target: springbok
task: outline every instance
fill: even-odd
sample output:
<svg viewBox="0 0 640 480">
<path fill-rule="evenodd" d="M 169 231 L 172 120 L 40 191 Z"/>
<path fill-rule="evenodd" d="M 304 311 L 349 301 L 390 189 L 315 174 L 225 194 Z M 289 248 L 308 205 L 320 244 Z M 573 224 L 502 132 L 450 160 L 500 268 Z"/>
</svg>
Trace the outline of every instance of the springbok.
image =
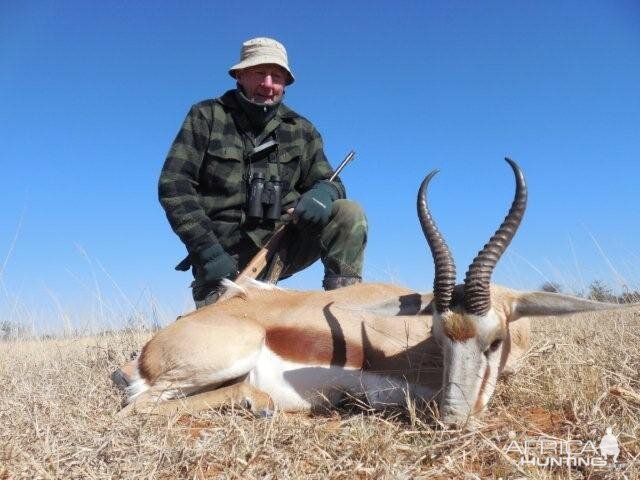
<svg viewBox="0 0 640 480">
<path fill-rule="evenodd" d="M 500 372 L 518 360 L 528 348 L 529 317 L 566 314 L 618 307 L 569 296 L 544 292 L 521 292 L 490 284 L 491 273 L 514 236 L 526 209 L 527 191 L 523 173 L 514 161 L 507 159 L 515 174 L 516 194 L 505 220 L 470 265 L 463 284 L 456 286 L 456 270 L 450 250 L 438 230 L 427 206 L 427 186 L 438 170 L 431 172 L 422 182 L 418 195 L 418 216 L 435 264 L 434 293 L 421 294 L 390 284 L 362 284 L 332 291 L 288 291 L 249 282 L 242 285 L 229 282 L 227 293 L 217 303 L 188 314 L 156 333 L 144 346 L 135 364 L 133 378 L 121 416 L 136 412 L 171 414 L 181 411 L 193 412 L 235 402 L 244 404 L 257 413 L 270 413 L 276 408 L 289 412 L 336 404 L 349 395 L 363 397 L 374 408 L 403 404 L 409 399 L 439 399 L 439 413 L 444 424 L 460 423 L 483 412 L 492 396 Z"/>
</svg>

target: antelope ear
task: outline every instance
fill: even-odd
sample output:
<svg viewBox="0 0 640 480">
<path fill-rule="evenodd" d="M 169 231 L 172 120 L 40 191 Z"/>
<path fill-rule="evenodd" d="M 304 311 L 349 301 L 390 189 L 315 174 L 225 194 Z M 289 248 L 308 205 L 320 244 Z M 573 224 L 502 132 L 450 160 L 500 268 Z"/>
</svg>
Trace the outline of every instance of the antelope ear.
<svg viewBox="0 0 640 480">
<path fill-rule="evenodd" d="M 624 305 L 599 302 L 556 293 L 544 292 L 529 292 L 515 295 L 512 300 L 508 321 L 514 321 L 522 317 L 542 316 L 565 315 L 575 313 L 593 311 L 609 310 L 625 308 L 633 305 Z"/>
</svg>

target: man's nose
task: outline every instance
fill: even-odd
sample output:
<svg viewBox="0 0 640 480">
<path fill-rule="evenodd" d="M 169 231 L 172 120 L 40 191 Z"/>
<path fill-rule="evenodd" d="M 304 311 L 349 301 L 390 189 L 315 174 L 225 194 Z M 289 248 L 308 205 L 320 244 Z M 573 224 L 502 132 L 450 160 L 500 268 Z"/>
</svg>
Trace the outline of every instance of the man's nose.
<svg viewBox="0 0 640 480">
<path fill-rule="evenodd" d="M 271 74 L 266 74 L 263 80 L 263 85 L 267 87 L 271 87 L 272 85 L 272 78 Z"/>
</svg>

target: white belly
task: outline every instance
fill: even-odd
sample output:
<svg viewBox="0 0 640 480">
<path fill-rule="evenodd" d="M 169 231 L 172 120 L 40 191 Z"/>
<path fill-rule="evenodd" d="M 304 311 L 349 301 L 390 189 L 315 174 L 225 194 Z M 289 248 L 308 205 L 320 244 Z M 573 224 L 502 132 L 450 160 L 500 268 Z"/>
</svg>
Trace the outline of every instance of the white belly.
<svg viewBox="0 0 640 480">
<path fill-rule="evenodd" d="M 312 366 L 291 362 L 281 358 L 264 345 L 254 368 L 249 374 L 249 382 L 259 389 L 270 395 L 278 408 L 289 411 L 306 410 L 317 406 L 337 403 L 347 395 L 365 396 L 369 404 L 378 408 L 390 405 L 405 404 L 407 394 L 431 395 L 422 388 L 416 389 L 401 379 L 388 377 L 384 375 L 353 368 L 333 366 Z"/>
</svg>

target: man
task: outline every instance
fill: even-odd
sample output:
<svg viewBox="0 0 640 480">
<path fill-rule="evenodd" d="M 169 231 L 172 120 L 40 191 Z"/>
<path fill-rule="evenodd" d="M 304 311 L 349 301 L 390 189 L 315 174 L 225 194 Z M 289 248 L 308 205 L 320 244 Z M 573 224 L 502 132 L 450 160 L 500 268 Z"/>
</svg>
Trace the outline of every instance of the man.
<svg viewBox="0 0 640 480">
<path fill-rule="evenodd" d="M 240 62 L 229 69 L 229 73 L 237 82 L 237 87 L 218 98 L 201 102 L 192 107 L 168 154 L 159 181 L 159 198 L 172 228 L 184 243 L 190 255 L 175 268 L 185 270 L 191 266 L 194 277 L 193 296 L 197 308 L 217 301 L 221 279 L 234 279 L 280 225 L 292 219 L 297 237 L 288 255 L 283 277 L 287 277 L 321 259 L 325 268 L 323 288 L 333 289 L 361 282 L 363 255 L 367 237 L 367 223 L 362 209 L 355 203 L 345 199 L 345 188 L 339 179 L 329 182 L 332 170 L 325 156 L 321 137 L 311 123 L 282 103 L 285 88 L 294 82 L 284 46 L 270 38 L 254 38 L 242 44 Z"/>
</svg>

